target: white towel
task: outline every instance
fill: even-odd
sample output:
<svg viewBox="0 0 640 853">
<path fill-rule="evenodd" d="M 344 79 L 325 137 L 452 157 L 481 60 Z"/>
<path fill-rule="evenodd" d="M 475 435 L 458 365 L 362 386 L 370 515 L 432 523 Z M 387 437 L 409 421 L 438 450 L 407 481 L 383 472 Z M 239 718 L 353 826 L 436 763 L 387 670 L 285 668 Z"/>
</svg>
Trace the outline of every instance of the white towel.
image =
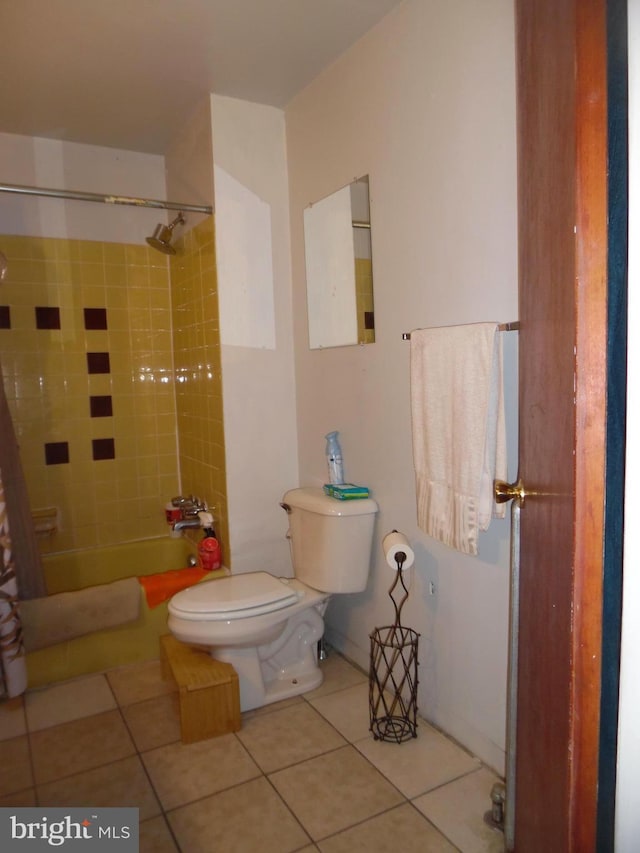
<svg viewBox="0 0 640 853">
<path fill-rule="evenodd" d="M 467 325 L 417 330 L 411 333 L 411 394 L 413 447 L 419 527 L 434 538 L 467 554 L 477 555 L 478 530 L 486 530 L 493 514 L 504 517 L 504 506 L 494 504 L 493 480 L 506 478 L 506 449 L 502 365 L 502 339 L 496 323 L 479 323 Z"/>
</svg>

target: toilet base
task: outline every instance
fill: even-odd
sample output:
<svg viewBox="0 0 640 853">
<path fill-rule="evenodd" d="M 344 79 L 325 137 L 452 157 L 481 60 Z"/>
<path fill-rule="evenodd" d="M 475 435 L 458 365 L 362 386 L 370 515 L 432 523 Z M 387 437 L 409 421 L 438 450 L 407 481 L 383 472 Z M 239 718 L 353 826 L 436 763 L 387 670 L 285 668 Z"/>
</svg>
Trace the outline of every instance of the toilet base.
<svg viewBox="0 0 640 853">
<path fill-rule="evenodd" d="M 282 677 L 275 680 L 266 685 L 263 704 L 269 704 L 308 692 L 320 686 L 323 681 L 323 672 L 318 668 L 314 671 L 306 674 L 288 678 Z"/>
<path fill-rule="evenodd" d="M 291 616 L 287 622 L 281 635 L 272 642 L 258 647 L 214 646 L 209 650 L 212 657 L 232 665 L 238 675 L 240 692 L 240 707 L 243 712 L 305 693 L 318 687 L 324 681 L 317 659 L 317 644 L 324 632 L 324 621 L 318 609 L 312 606 Z"/>
</svg>

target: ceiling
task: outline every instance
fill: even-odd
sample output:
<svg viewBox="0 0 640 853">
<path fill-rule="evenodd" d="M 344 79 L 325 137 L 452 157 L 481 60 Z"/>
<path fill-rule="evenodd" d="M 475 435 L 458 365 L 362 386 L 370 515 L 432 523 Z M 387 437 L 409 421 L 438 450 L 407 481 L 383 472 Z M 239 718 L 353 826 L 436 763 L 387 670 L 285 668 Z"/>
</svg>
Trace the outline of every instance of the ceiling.
<svg viewBox="0 0 640 853">
<path fill-rule="evenodd" d="M 46 137 L 152 153 L 164 153 L 173 133 L 209 92 L 282 107 L 402 0 L 0 0 L 0 132 Z"/>
</svg>

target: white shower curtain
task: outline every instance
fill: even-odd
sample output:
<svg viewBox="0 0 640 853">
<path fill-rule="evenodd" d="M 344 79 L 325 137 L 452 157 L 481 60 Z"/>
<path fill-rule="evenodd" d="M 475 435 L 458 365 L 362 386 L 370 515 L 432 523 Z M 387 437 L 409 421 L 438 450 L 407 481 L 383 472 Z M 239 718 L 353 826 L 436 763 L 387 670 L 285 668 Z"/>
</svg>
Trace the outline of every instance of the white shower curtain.
<svg viewBox="0 0 640 853">
<path fill-rule="evenodd" d="M 4 698 L 17 696 L 25 692 L 27 685 L 27 675 L 24 646 L 22 640 L 22 630 L 18 606 L 18 589 L 14 566 L 8 515 L 2 478 L 2 472 L 0 468 L 0 696 Z"/>
</svg>

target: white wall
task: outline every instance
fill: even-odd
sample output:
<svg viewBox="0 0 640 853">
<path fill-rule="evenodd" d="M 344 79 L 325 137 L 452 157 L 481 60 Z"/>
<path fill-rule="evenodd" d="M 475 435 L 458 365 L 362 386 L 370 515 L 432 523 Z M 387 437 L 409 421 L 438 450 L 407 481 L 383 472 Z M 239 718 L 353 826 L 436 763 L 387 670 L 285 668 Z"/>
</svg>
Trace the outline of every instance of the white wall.
<svg viewBox="0 0 640 853">
<path fill-rule="evenodd" d="M 231 259 L 225 266 L 218 265 L 228 503 L 233 573 L 261 569 L 285 576 L 292 575 L 286 531 L 286 515 L 278 505 L 284 492 L 298 484 L 294 367 L 292 336 L 289 220 L 284 113 L 274 108 L 219 96 L 212 96 L 212 115 L 214 162 L 220 181 L 224 178 L 225 192 L 217 185 L 215 194 L 217 255 Z M 241 263 L 256 256 L 262 258 L 257 268 L 248 268 Z M 271 235 L 266 242 L 267 226 Z"/>
<path fill-rule="evenodd" d="M 328 613 L 328 637 L 363 667 L 368 667 L 370 630 L 393 620 L 393 608 L 386 594 L 393 578 L 378 545 L 392 527 L 407 533 L 418 558 L 403 622 L 421 633 L 419 707 L 424 714 L 500 771 L 503 767 L 506 689 L 509 522 L 495 522 L 481 538 L 479 558 L 469 558 L 438 544 L 417 529 L 409 409 L 409 346 L 400 336 L 411 328 L 491 320 L 517 320 L 515 77 L 513 8 L 506 0 L 484 2 L 407 0 L 291 102 L 286 110 L 291 210 L 294 321 L 301 484 L 315 486 L 325 481 L 324 434 L 333 428 L 340 431 L 347 480 L 369 486 L 380 506 L 372 576 L 366 593 L 332 600 Z M 373 345 L 310 351 L 308 347 L 302 222 L 304 207 L 366 173 L 370 178 L 376 341 Z M 516 435 L 515 333 L 506 336 L 510 456 L 514 459 Z M 436 595 L 429 595 L 429 581 L 435 583 Z"/>
<path fill-rule="evenodd" d="M 157 199 L 166 198 L 164 157 L 104 147 L 2 133 L 0 137 L 0 179 L 2 183 Z M 65 201 L 55 199 L 0 193 L 0 233 L 117 242 L 142 243 L 158 223 L 166 221 L 165 211 L 91 202 Z"/>
<path fill-rule="evenodd" d="M 166 171 L 167 195 L 173 201 L 212 206 L 214 198 L 211 111 L 210 98 L 206 96 L 181 127 L 179 133 L 171 140 L 164 157 Z M 185 216 L 189 230 L 207 215 L 187 212 Z M 172 211 L 167 214 L 170 219 L 175 218 L 176 212 Z"/>
<path fill-rule="evenodd" d="M 637 485 L 640 474 L 640 454 L 637 439 L 640 422 L 640 388 L 636 378 L 640 372 L 640 341 L 636 333 L 640 325 L 640 255 L 638 239 L 640 226 L 640 1 L 628 0 L 629 49 L 629 258 L 628 281 L 628 342 L 627 437 L 636 436 L 635 440 L 628 439 L 626 446 L 626 467 L 625 518 L 629 520 L 625 527 L 624 544 L 623 615 L 622 621 L 617 792 L 616 797 L 616 829 L 615 848 L 618 853 L 630 853 L 637 850 L 640 836 L 640 732 L 637 722 L 640 699 L 640 672 L 637 662 L 640 645 L 640 575 L 638 571 L 639 549 L 632 519 L 637 519 L 640 512 L 640 502 Z"/>
</svg>

